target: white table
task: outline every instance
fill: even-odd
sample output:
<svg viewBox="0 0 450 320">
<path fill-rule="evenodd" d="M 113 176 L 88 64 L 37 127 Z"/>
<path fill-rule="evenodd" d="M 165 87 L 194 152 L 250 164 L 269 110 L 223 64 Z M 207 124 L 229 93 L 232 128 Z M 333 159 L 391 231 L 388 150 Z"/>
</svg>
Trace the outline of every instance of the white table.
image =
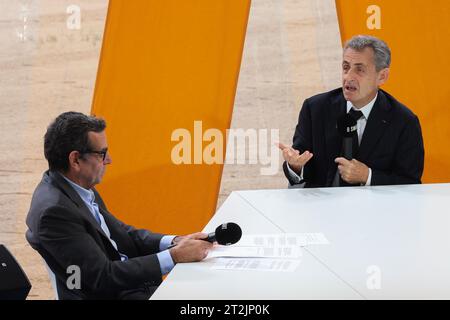
<svg viewBox="0 0 450 320">
<path fill-rule="evenodd" d="M 294 273 L 251 271 L 211 270 L 212 260 L 189 264 L 178 264 L 155 293 L 151 299 L 450 299 L 450 184 L 433 184 L 427 185 L 301 189 L 238 191 L 232 193 L 205 228 L 207 233 L 223 222 L 236 222 L 242 227 L 244 234 L 277 233 L 300 233 L 321 232 L 330 240 L 330 245 L 313 245 L 304 248 L 300 265 Z"/>
</svg>

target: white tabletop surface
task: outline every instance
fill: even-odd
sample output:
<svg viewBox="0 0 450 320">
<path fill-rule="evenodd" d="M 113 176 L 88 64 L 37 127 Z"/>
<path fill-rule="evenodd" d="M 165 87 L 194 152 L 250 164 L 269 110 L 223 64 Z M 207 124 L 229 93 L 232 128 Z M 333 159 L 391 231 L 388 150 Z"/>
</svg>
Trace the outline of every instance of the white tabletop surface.
<svg viewBox="0 0 450 320">
<path fill-rule="evenodd" d="M 304 247 L 300 265 L 295 272 L 276 272 L 221 270 L 212 270 L 213 258 L 199 263 L 177 264 L 151 299 L 450 299 L 450 184 L 431 184 L 424 185 L 364 187 L 238 191 L 232 193 L 205 228 L 206 232 L 214 231 L 215 227 L 225 222 L 234 222 L 240 224 L 244 234 L 279 233 L 323 233 L 331 244 L 325 245 L 312 245 Z"/>
</svg>

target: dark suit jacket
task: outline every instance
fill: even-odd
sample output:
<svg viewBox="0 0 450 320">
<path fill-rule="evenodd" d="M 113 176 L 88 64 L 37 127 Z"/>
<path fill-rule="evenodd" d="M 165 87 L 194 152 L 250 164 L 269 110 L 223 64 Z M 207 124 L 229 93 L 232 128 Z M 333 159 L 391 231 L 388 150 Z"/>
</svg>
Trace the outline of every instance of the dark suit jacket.
<svg viewBox="0 0 450 320">
<path fill-rule="evenodd" d="M 370 167 L 372 171 L 371 185 L 420 184 L 424 165 L 424 153 L 423 140 L 419 120 L 408 108 L 384 91 L 380 89 L 364 131 L 356 159 Z M 338 117 L 346 113 L 346 102 L 341 88 L 314 96 L 305 100 L 301 110 L 293 139 L 293 148 L 303 152 L 307 150 L 313 153 L 313 158 L 305 165 L 303 175 L 305 182 L 305 187 L 326 187 L 331 186 L 337 169 L 334 159 L 340 156 L 342 144 L 342 138 L 338 132 L 336 126 Z M 291 185 L 296 183 L 290 179 L 285 162 L 282 167 Z"/>
<path fill-rule="evenodd" d="M 29 229 L 26 234 L 27 239 L 31 246 L 39 252 L 55 275 L 59 299 L 116 299 L 124 297 L 129 293 L 139 293 L 135 298 L 149 298 L 156 285 L 160 285 L 162 276 L 158 259 L 156 255 L 159 250 L 159 244 L 163 235 L 150 232 L 146 230 L 138 230 L 121 222 L 109 213 L 99 194 L 95 191 L 96 201 L 110 231 L 111 237 L 117 244 L 119 251 L 129 257 L 128 261 L 121 262 L 119 255 L 91 213 L 77 193 L 58 172 L 47 171 L 34 192 L 26 223 Z M 81 271 L 81 288 L 70 290 L 66 285 L 66 281 L 73 273 L 67 273 L 67 268 L 72 265 L 79 266 Z"/>
</svg>

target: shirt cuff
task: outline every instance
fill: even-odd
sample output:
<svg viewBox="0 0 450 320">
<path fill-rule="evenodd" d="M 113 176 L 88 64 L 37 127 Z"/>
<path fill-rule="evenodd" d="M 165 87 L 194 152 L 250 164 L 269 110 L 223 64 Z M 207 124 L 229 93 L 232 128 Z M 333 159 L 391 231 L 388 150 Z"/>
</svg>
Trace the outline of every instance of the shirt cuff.
<svg viewBox="0 0 450 320">
<path fill-rule="evenodd" d="M 370 186 L 371 184 L 372 172 L 370 168 L 369 167 L 369 172 L 367 182 L 366 180 L 365 186 Z"/>
<path fill-rule="evenodd" d="M 159 250 L 162 251 L 168 249 L 169 246 L 173 244 L 172 243 L 173 239 L 177 236 L 171 235 L 166 235 L 161 238 L 159 246 Z"/>
<path fill-rule="evenodd" d="M 300 175 L 299 175 L 294 171 L 291 169 L 287 161 L 286 162 L 287 167 L 291 178 L 293 178 L 293 181 L 294 179 L 296 183 L 300 183 L 303 179 L 303 166 L 301 169 Z"/>
<path fill-rule="evenodd" d="M 174 262 L 169 251 L 170 250 L 166 250 L 159 252 L 157 255 L 159 262 L 162 276 L 163 275 L 165 275 L 171 271 L 174 267 Z"/>
</svg>

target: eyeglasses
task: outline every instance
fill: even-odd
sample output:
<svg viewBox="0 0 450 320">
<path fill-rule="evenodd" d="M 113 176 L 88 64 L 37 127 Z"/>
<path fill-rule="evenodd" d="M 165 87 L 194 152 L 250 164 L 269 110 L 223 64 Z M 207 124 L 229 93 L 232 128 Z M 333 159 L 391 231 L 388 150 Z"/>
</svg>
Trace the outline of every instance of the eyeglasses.
<svg viewBox="0 0 450 320">
<path fill-rule="evenodd" d="M 86 154 L 93 153 L 98 154 L 102 156 L 102 160 L 104 163 L 107 154 L 108 152 L 108 148 L 104 148 L 106 149 L 100 151 L 90 150 L 89 149 L 83 152 L 79 152 L 82 154 Z"/>
</svg>

